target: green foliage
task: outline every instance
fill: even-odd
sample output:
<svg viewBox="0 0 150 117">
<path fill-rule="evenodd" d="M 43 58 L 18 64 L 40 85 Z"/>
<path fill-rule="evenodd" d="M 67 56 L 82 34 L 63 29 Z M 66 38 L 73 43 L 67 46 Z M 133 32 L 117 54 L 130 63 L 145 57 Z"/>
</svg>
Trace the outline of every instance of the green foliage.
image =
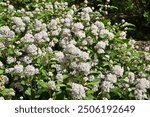
<svg viewBox="0 0 150 117">
<path fill-rule="evenodd" d="M 148 31 L 150 27 L 150 20 L 149 16 L 150 12 L 149 9 L 150 5 L 150 1 L 148 0 L 125 0 L 127 1 L 121 0 L 111 0 L 110 4 L 117 7 L 118 9 L 115 14 L 116 14 L 116 19 L 115 20 L 116 22 L 118 18 L 125 19 L 126 21 L 131 22 L 136 25 L 136 30 L 131 33 L 128 33 L 132 36 L 137 39 L 144 40 L 150 40 L 150 36 Z M 114 14 L 115 13 L 112 13 L 112 18 Z"/>
<path fill-rule="evenodd" d="M 120 23 L 112 23 L 112 20 L 108 17 L 112 12 L 112 14 L 118 10 L 118 13 L 124 11 L 119 9 L 120 5 L 124 6 L 129 5 L 130 1 L 126 1 L 122 4 L 117 2 L 116 6 L 113 0 L 110 6 L 105 0 L 89 1 L 88 5 L 94 6 L 94 10 L 81 3 L 83 7 L 76 3 L 80 2 L 75 0 L 68 1 L 70 6 L 64 3 L 59 3 L 50 0 L 51 4 L 47 1 L 43 2 L 41 0 L 38 2 L 34 2 L 31 0 L 17 0 L 9 2 L 16 7 L 12 10 L 7 4 L 0 6 L 3 14 L 0 18 L 0 26 L 1 30 L 0 35 L 1 36 L 0 41 L 1 46 L 0 49 L 0 66 L 0 95 L 6 99 L 19 99 L 23 96 L 23 99 L 53 99 L 57 100 L 62 99 L 85 99 L 89 100 L 104 99 L 150 99 L 149 91 L 150 87 L 145 87 L 144 92 L 147 97 L 141 98 L 134 90 L 142 90 L 140 84 L 137 83 L 141 80 L 149 81 L 149 71 L 147 70 L 149 63 L 149 53 L 147 52 L 136 50 L 134 46 L 134 40 L 128 39 L 126 37 L 126 33 L 136 28 L 134 24 L 123 21 Z M 128 12 L 135 8 L 131 5 L 125 10 Z M 144 17 L 149 18 L 149 12 L 145 12 Z M 29 21 L 24 21 L 24 15 L 28 19 L 29 17 Z M 46 5 L 52 5 L 53 8 L 49 7 L 48 9 Z M 77 4 L 77 6 L 71 6 L 71 4 Z M 8 34 L 14 32 L 12 36 Z"/>
</svg>

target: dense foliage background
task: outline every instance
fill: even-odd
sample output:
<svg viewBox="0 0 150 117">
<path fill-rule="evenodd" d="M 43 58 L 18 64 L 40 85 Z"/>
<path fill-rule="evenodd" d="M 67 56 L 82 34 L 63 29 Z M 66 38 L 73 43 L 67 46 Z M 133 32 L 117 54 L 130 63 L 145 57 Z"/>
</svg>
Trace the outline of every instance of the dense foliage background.
<svg viewBox="0 0 150 117">
<path fill-rule="evenodd" d="M 150 26 L 150 13 L 149 9 L 150 5 L 150 1 L 146 0 L 77 0 L 1 0 L 0 7 L 0 99 L 80 99 L 131 99 L 150 99 L 150 58 L 149 47 L 147 47 L 143 50 L 138 50 L 136 47 L 135 40 L 150 41 L 150 36 L 149 32 Z"/>
</svg>

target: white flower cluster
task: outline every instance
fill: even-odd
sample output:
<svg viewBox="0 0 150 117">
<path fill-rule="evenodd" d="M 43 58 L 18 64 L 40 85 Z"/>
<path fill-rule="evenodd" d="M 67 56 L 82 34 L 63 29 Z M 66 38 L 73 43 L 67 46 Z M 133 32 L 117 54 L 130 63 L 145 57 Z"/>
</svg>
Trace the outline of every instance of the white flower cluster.
<svg viewBox="0 0 150 117">
<path fill-rule="evenodd" d="M 126 39 L 126 35 L 127 35 L 125 31 L 122 31 L 120 34 L 120 38 L 125 39 Z"/>
<path fill-rule="evenodd" d="M 99 54 L 101 53 L 105 53 L 105 51 L 104 51 L 107 45 L 108 45 L 108 41 L 100 41 L 96 44 L 95 48 Z"/>
<path fill-rule="evenodd" d="M 78 70 L 82 72 L 86 75 L 90 74 L 90 71 L 91 67 L 90 63 L 85 62 L 87 63 L 83 62 L 82 62 L 80 63 L 79 64 L 77 67 Z"/>
<path fill-rule="evenodd" d="M 67 66 L 71 69 L 73 69 L 74 73 L 83 73 L 85 75 L 91 74 L 90 73 L 91 66 L 89 62 L 85 62 L 90 59 L 89 53 L 82 51 L 77 47 L 76 46 L 72 44 L 68 44 L 64 50 L 64 52 L 59 51 L 55 53 L 55 57 L 58 62 L 61 63 L 66 63 L 66 66 L 69 60 L 72 63 Z M 75 60 L 75 62 L 72 62 L 72 60 Z"/>
<path fill-rule="evenodd" d="M 109 40 L 112 40 L 114 38 L 114 34 L 108 30 L 106 29 L 102 29 L 99 34 L 103 36 L 103 35 L 107 35 Z"/>
<path fill-rule="evenodd" d="M 12 64 L 12 63 L 16 62 L 16 58 L 9 56 L 7 58 L 7 62 L 8 64 Z"/>
<path fill-rule="evenodd" d="M 68 11 L 66 15 L 65 14 L 64 18 L 60 19 L 60 21 L 62 24 L 63 25 L 68 28 L 71 28 L 73 21 L 72 23 L 73 19 L 74 12 L 75 11 L 72 10 Z"/>
<path fill-rule="evenodd" d="M 36 45 L 32 44 L 26 47 L 26 51 L 27 53 L 32 55 L 36 55 L 37 53 L 38 47 L 37 49 Z"/>
<path fill-rule="evenodd" d="M 66 2 L 62 3 L 64 2 L 60 3 L 56 1 L 54 4 L 54 8 L 57 9 L 62 9 L 62 10 L 66 8 L 68 5 L 68 3 Z"/>
<path fill-rule="evenodd" d="M 140 89 L 144 91 L 149 88 L 150 88 L 150 81 L 144 78 L 140 79 L 137 81 L 137 83 L 136 87 L 139 89 Z"/>
<path fill-rule="evenodd" d="M 32 58 L 28 56 L 23 56 L 25 57 L 21 58 L 21 61 L 27 64 L 33 63 L 32 62 Z"/>
<path fill-rule="evenodd" d="M 82 9 L 81 15 L 81 19 L 86 21 L 90 21 L 90 17 L 89 13 L 93 12 L 93 11 L 90 7 L 86 7 Z"/>
<path fill-rule="evenodd" d="M 63 75 L 60 73 L 59 72 L 56 76 L 56 79 L 59 81 L 63 82 Z"/>
<path fill-rule="evenodd" d="M 23 16 L 22 18 L 23 22 L 28 23 L 30 22 L 30 17 L 26 16 Z"/>
<path fill-rule="evenodd" d="M 48 9 L 53 9 L 53 7 L 52 3 L 49 3 L 45 5 L 45 8 Z"/>
<path fill-rule="evenodd" d="M 102 90 L 106 92 L 110 92 L 110 89 L 114 88 L 114 85 L 113 84 L 117 82 L 117 76 L 114 74 L 109 73 L 109 74 L 106 75 L 106 76 L 102 74 L 101 73 L 99 77 L 104 79 L 104 81 L 102 83 Z"/>
<path fill-rule="evenodd" d="M 75 56 L 73 57 L 79 57 L 85 61 L 90 59 L 89 54 L 89 53 L 82 51 L 77 47 L 76 46 L 72 44 L 68 44 L 65 49 L 64 52 L 67 54 L 74 55 L 71 57 Z"/>
<path fill-rule="evenodd" d="M 46 24 L 41 22 L 40 20 L 36 19 L 35 18 L 34 28 L 35 26 L 35 31 L 38 32 L 42 31 L 43 30 L 48 30 L 46 28 Z"/>
<path fill-rule="evenodd" d="M 135 78 L 135 74 L 133 72 L 129 72 L 128 75 L 129 83 L 134 83 Z"/>
<path fill-rule="evenodd" d="M 20 17 L 13 17 L 12 20 L 14 24 L 12 27 L 15 31 L 19 33 L 25 31 L 25 27 L 26 25 Z"/>
<path fill-rule="evenodd" d="M 77 56 L 80 55 L 81 50 L 74 45 L 72 44 L 68 44 L 65 50 L 66 50 L 67 53 Z"/>
<path fill-rule="evenodd" d="M 59 51 L 60 52 L 56 52 L 55 55 L 57 61 L 61 63 L 65 62 L 65 56 L 63 52 Z"/>
<path fill-rule="evenodd" d="M 57 93 L 55 91 L 60 91 L 59 93 L 67 92 L 71 85 L 71 94 L 63 94 L 66 98 L 77 99 L 86 99 L 87 90 L 93 93 L 103 95 L 103 93 L 109 93 L 112 88 L 125 88 L 131 91 L 135 90 L 134 94 L 136 99 L 147 99 L 149 98 L 147 94 L 150 87 L 150 83 L 148 74 L 150 70 L 149 62 L 150 58 L 148 51 L 144 52 L 142 58 L 135 57 L 133 53 L 140 53 L 134 49 L 135 41 L 130 39 L 127 44 L 126 35 L 126 31 L 120 31 L 111 25 L 109 21 L 105 27 L 103 20 L 105 19 L 99 15 L 94 15 L 101 12 L 95 12 L 94 8 L 88 7 L 88 1 L 86 0 L 85 1 L 84 7 L 80 8 L 73 5 L 69 8 L 67 3 L 54 2 L 53 4 L 45 0 L 35 0 L 35 10 L 31 11 L 27 11 L 23 8 L 19 10 L 8 4 L 3 5 L 9 8 L 7 11 L 12 19 L 9 23 L 9 27 L 1 24 L 0 29 L 0 38 L 3 37 L 0 41 L 0 54 L 1 58 L 0 65 L 0 69 L 4 70 L 5 77 L 5 81 L 0 84 L 4 88 L 5 83 L 9 82 L 12 89 L 22 92 L 15 97 L 20 97 L 25 92 L 27 93 L 25 86 L 31 88 L 30 79 L 33 76 L 32 85 L 36 85 L 37 95 L 43 95 L 43 91 L 51 92 L 50 96 L 48 96 L 48 99 L 53 99 L 57 98 Z M 145 68 L 139 77 L 137 74 L 140 73 L 139 68 Z M 130 84 L 136 84 L 136 87 L 130 89 Z M 8 15 L 6 12 L 1 12 L 2 17 Z M 108 97 L 102 96 L 101 99 L 109 99 Z M 9 95 L 13 96 L 15 94 L 11 91 Z M 25 8 L 30 9 L 28 5 Z M 120 39 L 123 44 L 118 41 Z M 120 81 L 128 81 L 125 83 Z M 46 83 L 47 88 L 44 87 Z M 93 98 L 97 100 L 97 97 Z M 65 90 L 64 92 L 60 90 Z M 141 65 L 140 67 L 136 66 Z"/>
<path fill-rule="evenodd" d="M 108 81 L 112 83 L 116 83 L 117 81 L 117 76 L 113 74 L 107 74 L 106 79 Z"/>
<path fill-rule="evenodd" d="M 124 72 L 124 68 L 118 65 L 116 65 L 112 68 L 112 72 L 118 76 L 122 77 Z"/>
<path fill-rule="evenodd" d="M 95 48 L 98 49 L 105 49 L 108 44 L 108 41 L 100 41 L 96 44 Z"/>
<path fill-rule="evenodd" d="M 3 26 L 1 27 L 0 28 L 0 37 L 5 37 L 10 38 L 10 39 L 14 37 L 15 33 L 13 31 L 12 32 L 8 26 Z"/>
<path fill-rule="evenodd" d="M 102 87 L 103 91 L 108 92 L 110 92 L 110 89 L 114 87 L 113 85 L 114 84 L 108 81 L 103 81 L 102 83 Z"/>
<path fill-rule="evenodd" d="M 122 66 L 116 65 L 114 67 L 113 65 L 112 72 L 113 74 L 110 73 L 106 75 L 104 81 L 102 83 L 102 89 L 106 92 L 110 92 L 110 89 L 115 87 L 114 86 L 113 84 L 117 82 L 117 77 L 122 77 L 123 76 L 124 68 L 120 67 Z"/>
<path fill-rule="evenodd" d="M 14 68 L 14 72 L 18 74 L 24 73 L 23 72 L 23 68 L 24 69 L 23 65 L 15 65 Z"/>
<path fill-rule="evenodd" d="M 58 26 L 60 22 L 58 18 L 56 19 L 52 19 L 50 23 L 47 25 L 49 26 L 47 26 L 50 32 L 48 32 L 52 35 L 50 36 L 58 36 L 61 30 L 60 26 L 59 28 Z"/>
<path fill-rule="evenodd" d="M 101 30 L 105 28 L 104 24 L 102 22 L 98 21 L 97 21 L 93 24 L 92 24 L 90 28 L 91 28 L 91 31 L 93 35 L 98 36 L 99 36 Z"/>
<path fill-rule="evenodd" d="M 8 10 L 14 10 L 14 6 L 12 5 L 8 5 Z"/>
<path fill-rule="evenodd" d="M 142 100 L 147 99 L 147 96 L 143 90 L 137 89 L 135 91 L 135 96 L 136 94 L 135 98 L 138 100 Z"/>
<path fill-rule="evenodd" d="M 63 29 L 62 30 L 62 36 L 65 37 L 71 37 L 71 30 L 66 28 L 65 28 Z"/>
<path fill-rule="evenodd" d="M 147 46 L 147 48 L 146 46 L 144 50 L 148 52 L 149 50 L 150 52 L 150 46 Z"/>
<path fill-rule="evenodd" d="M 57 29 L 57 24 L 58 24 L 57 20 L 52 19 L 50 23 L 49 23 L 47 27 L 48 27 L 49 30 L 53 30 Z"/>
<path fill-rule="evenodd" d="M 32 76 L 39 73 L 39 70 L 32 65 L 27 65 L 24 70 L 24 74 L 27 76 Z"/>
<path fill-rule="evenodd" d="M 85 97 L 85 91 L 84 87 L 80 84 L 74 83 L 72 83 L 72 94 L 75 99 L 84 99 Z"/>
<path fill-rule="evenodd" d="M 50 40 L 46 31 L 42 31 L 40 32 L 35 34 L 34 37 L 37 42 L 48 42 Z"/>
<path fill-rule="evenodd" d="M 74 23 L 72 28 L 72 32 L 79 38 L 83 38 L 86 37 L 84 30 L 83 32 L 84 27 L 82 23 L 80 22 L 76 23 Z"/>
<path fill-rule="evenodd" d="M 24 42 L 31 43 L 35 41 L 34 38 L 35 37 L 31 34 L 27 33 L 28 34 L 24 34 L 26 35 L 20 39 L 22 40 L 19 41 Z"/>
<path fill-rule="evenodd" d="M 64 63 L 68 61 L 66 60 L 71 60 L 73 59 L 77 61 L 79 61 L 81 59 L 84 61 L 88 60 L 89 58 L 90 60 L 89 54 L 85 52 L 82 51 L 73 45 L 72 44 L 68 47 L 67 45 L 66 49 L 67 53 L 66 51 L 65 54 L 62 52 L 56 52 L 55 54 L 56 60 L 60 63 Z M 78 62 L 80 63 L 75 62 L 73 66 L 73 64 L 72 62 L 70 66 L 69 66 L 70 68 L 75 70 L 77 73 L 77 71 L 83 73 L 85 75 L 91 74 L 90 73 L 91 66 L 90 63 L 86 62 Z M 76 58 L 81 57 L 78 59 Z M 68 54 L 69 53 L 71 54 Z"/>
<path fill-rule="evenodd" d="M 135 91 L 136 99 L 140 100 L 147 99 L 148 98 L 146 93 L 148 88 L 149 90 L 150 88 L 150 80 L 148 80 L 145 78 L 140 78 L 142 79 L 137 79 L 136 90 Z"/>
<path fill-rule="evenodd" d="M 49 81 L 48 84 L 48 88 L 51 90 L 55 90 L 56 89 L 56 85 L 54 81 Z"/>
<path fill-rule="evenodd" d="M 5 69 L 5 73 L 13 74 L 11 73 L 15 74 L 13 73 L 18 74 L 22 75 L 19 77 L 32 76 L 33 76 L 39 73 L 39 70 L 32 65 L 27 65 L 25 68 L 23 65 L 19 64 L 17 65 L 16 65 L 13 67 Z"/>
</svg>

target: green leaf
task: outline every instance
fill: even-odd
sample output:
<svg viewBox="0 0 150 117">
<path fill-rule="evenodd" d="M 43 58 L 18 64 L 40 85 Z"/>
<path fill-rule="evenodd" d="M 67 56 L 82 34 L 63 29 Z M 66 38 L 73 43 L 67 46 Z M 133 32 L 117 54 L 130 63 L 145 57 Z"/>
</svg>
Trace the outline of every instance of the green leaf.
<svg viewBox="0 0 150 117">
<path fill-rule="evenodd" d="M 35 95 L 35 98 L 39 98 L 41 96 L 39 95 Z"/>
<path fill-rule="evenodd" d="M 31 96 L 31 88 L 28 88 L 25 92 L 25 94 Z"/>
<path fill-rule="evenodd" d="M 88 95 L 88 97 L 87 95 L 85 99 L 88 100 L 93 100 L 95 97 L 92 95 Z"/>
<path fill-rule="evenodd" d="M 101 40 L 102 39 L 106 39 L 108 35 L 104 34 L 105 35 L 100 35 Z"/>
<path fill-rule="evenodd" d="M 118 10 L 118 8 L 114 6 L 109 6 L 108 8 L 112 10 Z"/>
<path fill-rule="evenodd" d="M 130 98 L 134 98 L 136 96 L 134 94 L 130 92 L 129 95 Z"/>
<path fill-rule="evenodd" d="M 1 76 L 4 72 L 4 70 L 0 70 L 0 74 Z"/>
<path fill-rule="evenodd" d="M 47 76 L 47 71 L 43 69 L 41 71 L 43 76 Z"/>
<path fill-rule="evenodd" d="M 121 89 L 117 87 L 116 87 L 112 89 L 111 90 L 112 95 L 116 96 L 120 98 L 122 98 L 123 94 L 123 93 L 122 89 Z"/>
<path fill-rule="evenodd" d="M 7 88 L 3 89 L 0 93 L 1 94 L 4 96 L 10 95 L 11 92 L 15 92 L 14 89 L 10 88 L 8 88 L 10 89 Z"/>
<path fill-rule="evenodd" d="M 135 25 L 131 23 L 127 23 L 123 24 L 123 27 L 135 27 Z"/>
<path fill-rule="evenodd" d="M 14 54 L 14 50 L 11 48 L 8 49 L 8 54 L 13 55 Z"/>
<path fill-rule="evenodd" d="M 65 79 L 69 78 L 69 75 L 68 74 L 64 74 L 63 77 L 63 79 Z"/>
<path fill-rule="evenodd" d="M 99 79 L 97 80 L 95 80 L 91 82 L 87 83 L 87 85 L 98 85 L 99 83 Z"/>
<path fill-rule="evenodd" d="M 90 95 L 94 93 L 92 90 L 89 90 L 85 92 L 87 93 L 85 94 Z"/>
<path fill-rule="evenodd" d="M 37 64 L 40 64 L 41 63 L 41 59 L 39 58 L 37 58 Z"/>
<path fill-rule="evenodd" d="M 66 85 L 61 83 L 58 83 L 57 86 L 60 87 L 66 87 Z"/>
<path fill-rule="evenodd" d="M 110 63 L 108 62 L 103 62 L 103 66 L 102 64 L 103 67 L 108 66 L 109 66 Z"/>
<path fill-rule="evenodd" d="M 148 12 L 144 12 L 143 16 L 146 18 L 150 17 L 149 16 L 149 13 Z"/>
<path fill-rule="evenodd" d="M 41 80 L 40 80 L 36 83 L 39 85 L 43 87 L 43 88 L 47 88 L 47 83 Z"/>
<path fill-rule="evenodd" d="M 26 85 L 26 83 L 23 79 L 21 82 L 22 85 Z"/>
<path fill-rule="evenodd" d="M 130 31 L 132 31 L 136 29 L 134 28 L 128 28 L 125 30 Z"/>
</svg>

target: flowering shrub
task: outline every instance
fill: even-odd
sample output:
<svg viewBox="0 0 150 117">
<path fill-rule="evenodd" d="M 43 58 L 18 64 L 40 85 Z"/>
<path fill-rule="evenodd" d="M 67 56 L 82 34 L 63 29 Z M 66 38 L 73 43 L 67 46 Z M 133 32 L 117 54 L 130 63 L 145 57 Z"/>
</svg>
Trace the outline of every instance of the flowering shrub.
<svg viewBox="0 0 150 117">
<path fill-rule="evenodd" d="M 35 2 L 34 4 L 35 10 L 15 9 L 10 3 L 1 2 L 1 6 L 4 10 L 1 12 L 0 23 L 0 95 L 1 99 L 64 99 L 87 99 L 150 99 L 150 67 L 149 63 L 150 59 L 150 53 L 136 50 L 134 46 L 135 41 L 126 38 L 126 30 L 127 22 L 123 22 L 120 24 L 111 25 L 111 22 L 103 17 L 100 12 L 96 11 L 86 5 L 81 7 L 74 6 L 68 7 L 67 2 L 61 3 L 55 2 L 54 4 L 47 2 Z"/>
</svg>

